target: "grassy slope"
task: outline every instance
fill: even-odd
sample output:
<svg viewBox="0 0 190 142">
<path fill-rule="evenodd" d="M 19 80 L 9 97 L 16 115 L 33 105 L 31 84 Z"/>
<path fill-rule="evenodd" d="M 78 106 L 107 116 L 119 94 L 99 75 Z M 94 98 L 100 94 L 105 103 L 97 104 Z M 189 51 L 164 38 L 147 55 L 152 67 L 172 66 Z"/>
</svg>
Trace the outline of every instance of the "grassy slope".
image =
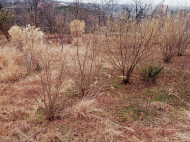
<svg viewBox="0 0 190 142">
<path fill-rule="evenodd" d="M 0 83 L 0 141 L 23 141 L 33 135 L 33 136 L 29 141 L 84 141 L 103 141 L 158 141 L 186 141 L 190 140 L 190 122 L 188 117 L 181 108 L 182 107 L 188 110 L 189 106 L 174 95 L 177 95 L 184 100 L 188 102 L 190 97 L 189 87 L 190 51 L 187 51 L 185 56 L 173 58 L 170 64 L 163 64 L 161 55 L 159 53 L 155 56 L 151 57 L 145 62 L 154 60 L 166 67 L 161 74 L 155 85 L 150 85 L 148 86 L 143 83 L 137 70 L 136 69 L 131 80 L 130 84 L 126 85 L 121 84 L 121 79 L 118 72 L 106 66 L 101 69 L 102 75 L 108 78 L 102 91 L 100 96 L 94 105 L 84 104 L 84 114 L 81 114 L 81 111 L 77 112 L 73 111 L 76 104 L 81 101 L 81 97 L 75 93 L 75 86 L 67 84 L 62 90 L 57 103 L 55 104 L 56 108 L 56 120 L 52 122 L 45 121 L 44 111 L 41 104 L 36 104 L 30 93 L 27 93 L 26 89 L 31 87 L 27 78 L 23 77 L 11 83 Z M 125 127 L 125 126 L 135 130 L 132 131 Z M 34 72 L 34 74 L 39 74 L 39 72 Z M 68 45 L 66 48 L 70 48 Z"/>
</svg>

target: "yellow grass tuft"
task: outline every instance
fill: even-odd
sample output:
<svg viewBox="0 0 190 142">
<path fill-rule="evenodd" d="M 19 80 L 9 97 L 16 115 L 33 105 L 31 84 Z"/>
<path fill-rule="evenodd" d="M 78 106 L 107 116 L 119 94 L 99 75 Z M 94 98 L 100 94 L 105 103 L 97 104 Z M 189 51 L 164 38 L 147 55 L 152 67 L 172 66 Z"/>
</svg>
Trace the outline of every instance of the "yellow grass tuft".
<svg viewBox="0 0 190 142">
<path fill-rule="evenodd" d="M 4 48 L 0 49 L 0 82 L 11 82 L 16 80 L 21 76 L 25 74 L 25 67 L 22 65 L 24 65 L 23 54 L 19 52 L 15 49 L 9 48 Z"/>
<path fill-rule="evenodd" d="M 73 107 L 73 114 L 74 114 L 76 118 L 89 118 L 91 113 L 93 112 L 102 111 L 101 109 L 97 109 L 97 103 L 95 99 L 90 100 L 86 99 L 83 99 Z"/>
<path fill-rule="evenodd" d="M 27 25 L 26 27 L 22 28 L 18 26 L 14 26 L 8 31 L 11 37 L 11 42 L 12 40 L 13 45 L 22 50 L 24 48 L 26 50 L 30 50 L 36 47 L 37 48 L 42 46 L 43 44 L 43 39 L 44 35 L 43 32 L 41 32 L 39 28 L 35 28 L 34 26 Z"/>
<path fill-rule="evenodd" d="M 13 25 L 9 31 L 8 31 L 11 37 L 11 41 L 16 42 L 19 40 L 21 40 L 22 35 L 22 31 L 21 27 L 20 27 L 16 25 L 14 27 Z"/>
<path fill-rule="evenodd" d="M 41 47 L 39 46 L 43 45 L 43 41 L 44 35 L 42 31 L 41 32 L 39 28 L 35 28 L 35 26 L 33 26 L 27 25 L 24 29 L 23 27 L 21 34 L 22 32 L 22 36 L 24 47 L 28 49 L 31 49 Z"/>
<path fill-rule="evenodd" d="M 77 20 L 73 20 L 70 25 L 70 27 L 71 33 L 73 37 L 78 37 L 82 36 L 83 33 L 84 35 L 85 23 L 84 21 Z"/>
</svg>

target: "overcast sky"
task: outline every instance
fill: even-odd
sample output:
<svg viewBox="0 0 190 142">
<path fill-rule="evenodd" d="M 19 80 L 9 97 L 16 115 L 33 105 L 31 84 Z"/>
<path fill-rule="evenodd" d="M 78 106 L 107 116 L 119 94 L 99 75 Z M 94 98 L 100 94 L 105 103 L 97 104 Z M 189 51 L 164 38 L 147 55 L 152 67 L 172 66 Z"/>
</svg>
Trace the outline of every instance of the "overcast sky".
<svg viewBox="0 0 190 142">
<path fill-rule="evenodd" d="M 178 5 L 176 6 L 190 6 L 190 0 L 165 0 L 164 4 L 167 5 L 174 6 Z M 117 0 L 119 3 L 124 4 L 133 2 L 133 0 Z M 161 2 L 163 2 L 163 0 L 142 0 L 145 1 L 151 1 L 155 4 L 157 5 L 158 4 Z M 96 1 L 94 2 L 98 1 L 97 2 L 100 0 L 81 0 L 84 2 L 89 2 Z M 75 0 L 60 0 L 58 1 L 68 2 L 72 2 Z"/>
</svg>

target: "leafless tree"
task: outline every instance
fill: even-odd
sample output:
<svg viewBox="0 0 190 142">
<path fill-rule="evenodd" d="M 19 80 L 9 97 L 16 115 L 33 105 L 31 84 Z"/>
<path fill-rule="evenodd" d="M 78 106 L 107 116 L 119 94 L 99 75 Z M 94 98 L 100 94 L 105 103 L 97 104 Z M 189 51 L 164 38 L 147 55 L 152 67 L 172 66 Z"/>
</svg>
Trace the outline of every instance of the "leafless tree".
<svg viewBox="0 0 190 142">
<path fill-rule="evenodd" d="M 57 16 L 56 25 L 56 42 L 57 42 L 61 45 L 62 51 L 63 53 L 64 44 L 70 44 L 72 39 L 71 38 L 71 34 L 69 26 L 70 20 L 69 14 L 67 13 L 68 12 L 60 11 Z"/>
<path fill-rule="evenodd" d="M 49 28 L 50 32 L 50 35 L 53 31 L 53 29 L 56 25 L 57 16 L 59 12 L 56 6 L 55 8 L 52 1 L 46 1 L 44 4 L 43 8 L 41 8 L 41 12 L 45 22 L 45 25 Z"/>
<path fill-rule="evenodd" d="M 103 9 L 102 10 L 103 5 L 94 3 L 90 4 L 89 4 L 91 9 L 93 10 L 95 18 L 97 19 L 97 24 L 98 22 L 99 27 L 105 25 L 106 23 L 106 14 Z"/>
<path fill-rule="evenodd" d="M 144 14 L 145 13 L 146 13 L 150 10 L 151 6 L 151 1 L 145 2 L 144 2 L 141 0 L 133 0 L 135 4 L 135 7 L 136 19 L 137 17 L 140 13 L 142 10 Z"/>
<path fill-rule="evenodd" d="M 114 17 L 115 12 L 116 13 L 118 9 L 117 3 L 118 5 L 118 0 L 108 0 L 106 3 L 106 12 L 108 16 L 109 16 L 112 21 Z"/>
<path fill-rule="evenodd" d="M 24 12 L 23 17 L 26 21 L 26 24 L 32 24 L 30 25 L 34 26 L 38 27 L 42 20 L 42 18 L 40 18 L 40 14 L 42 6 L 43 6 L 41 2 L 41 0 L 23 0 L 23 2 L 20 2 L 20 4 L 22 7 L 24 11 L 22 12 Z"/>
<path fill-rule="evenodd" d="M 115 12 L 116 13 L 118 9 L 118 1 L 116 0 L 102 0 L 97 3 L 97 1 L 91 1 L 93 2 L 89 4 L 92 6 L 90 6 L 94 13 L 95 18 L 96 17 L 98 25 L 99 25 L 99 27 L 105 26 L 106 25 L 107 17 L 109 16 L 112 21 L 114 17 Z"/>
<path fill-rule="evenodd" d="M 132 4 L 126 4 L 122 6 L 122 8 L 123 12 L 127 12 L 124 14 L 126 14 L 126 18 L 129 20 L 133 14 L 134 12 L 134 5 Z"/>
<path fill-rule="evenodd" d="M 69 7 L 69 12 L 73 13 L 72 14 L 73 19 L 78 19 L 80 14 L 80 12 L 82 8 L 82 1 L 80 0 L 74 0 L 74 1 Z"/>
</svg>

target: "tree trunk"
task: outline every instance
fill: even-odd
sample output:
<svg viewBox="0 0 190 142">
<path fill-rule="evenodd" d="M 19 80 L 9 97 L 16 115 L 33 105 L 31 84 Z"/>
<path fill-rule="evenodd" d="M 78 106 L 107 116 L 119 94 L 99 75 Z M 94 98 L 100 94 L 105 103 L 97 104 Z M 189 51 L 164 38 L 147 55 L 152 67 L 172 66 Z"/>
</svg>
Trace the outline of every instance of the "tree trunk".
<svg viewBox="0 0 190 142">
<path fill-rule="evenodd" d="M 131 66 L 129 70 L 128 70 L 126 74 L 126 78 L 123 79 L 123 83 L 126 84 L 128 84 L 130 80 L 130 78 L 135 66 L 133 66 L 135 65 Z"/>
<path fill-rule="evenodd" d="M 128 84 L 129 83 L 129 79 L 131 78 L 125 78 L 127 79 L 123 79 L 123 84 Z"/>
</svg>

